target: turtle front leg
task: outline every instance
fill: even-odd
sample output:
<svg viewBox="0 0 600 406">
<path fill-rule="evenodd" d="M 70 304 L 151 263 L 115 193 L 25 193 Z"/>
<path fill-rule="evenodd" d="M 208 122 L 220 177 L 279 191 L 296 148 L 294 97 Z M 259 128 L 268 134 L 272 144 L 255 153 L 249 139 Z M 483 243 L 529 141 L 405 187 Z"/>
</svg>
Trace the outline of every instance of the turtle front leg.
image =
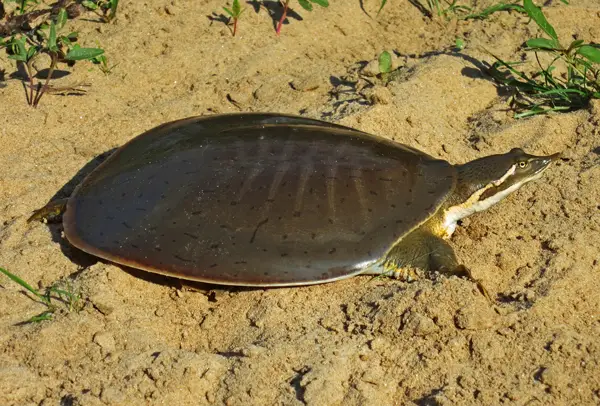
<svg viewBox="0 0 600 406">
<path fill-rule="evenodd" d="M 68 198 L 60 199 L 54 200 L 50 202 L 43 207 L 34 211 L 32 215 L 28 218 L 27 222 L 37 221 L 46 222 L 44 223 L 53 222 L 59 222 L 62 220 L 62 216 L 66 209 Z"/>
<path fill-rule="evenodd" d="M 478 289 L 487 299 L 491 301 L 490 296 L 480 280 L 474 278 L 470 270 L 465 266 L 459 263 L 452 247 L 447 241 L 425 230 L 415 230 L 403 238 L 397 245 L 392 248 L 383 262 L 368 272 L 400 277 L 406 280 L 416 279 L 416 273 L 410 269 L 418 268 L 426 272 L 431 271 L 436 271 L 469 279 L 477 285 Z"/>
</svg>

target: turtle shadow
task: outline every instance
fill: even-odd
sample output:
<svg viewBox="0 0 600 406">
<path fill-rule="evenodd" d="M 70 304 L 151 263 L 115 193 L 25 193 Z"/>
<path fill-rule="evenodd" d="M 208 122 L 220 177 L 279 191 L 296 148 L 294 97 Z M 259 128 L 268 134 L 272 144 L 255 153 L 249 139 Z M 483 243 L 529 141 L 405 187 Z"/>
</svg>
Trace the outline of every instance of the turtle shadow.
<svg viewBox="0 0 600 406">
<path fill-rule="evenodd" d="M 73 262 L 81 267 L 88 267 L 98 262 L 99 259 L 74 247 L 62 236 L 63 230 L 63 226 L 62 221 L 51 220 L 47 223 L 51 234 L 52 241 L 59 244 L 62 253 L 66 256 Z M 109 157 L 117 148 L 113 148 L 98 155 L 87 163 L 66 183 L 51 197 L 47 204 L 68 198 L 73 192 L 78 184 L 82 182 L 84 178 Z"/>
<path fill-rule="evenodd" d="M 136 278 L 153 284 L 171 287 L 180 290 L 186 290 L 198 292 L 204 294 L 208 297 L 209 302 L 218 302 L 223 295 L 241 292 L 246 292 L 257 291 L 267 289 L 266 287 L 257 287 L 226 285 L 221 285 L 204 282 L 182 279 L 172 276 L 164 275 L 122 265 L 101 259 L 96 260 L 105 263 L 115 265 L 125 272 Z"/>
</svg>

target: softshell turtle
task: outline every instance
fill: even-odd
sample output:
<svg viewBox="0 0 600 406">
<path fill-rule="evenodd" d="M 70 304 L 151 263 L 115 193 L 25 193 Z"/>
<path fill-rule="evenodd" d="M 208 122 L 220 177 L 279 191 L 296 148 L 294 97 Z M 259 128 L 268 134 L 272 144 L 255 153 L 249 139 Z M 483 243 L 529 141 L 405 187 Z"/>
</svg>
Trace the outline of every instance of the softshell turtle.
<svg viewBox="0 0 600 406">
<path fill-rule="evenodd" d="M 458 262 L 453 250 L 446 240 L 452 235 L 458 220 L 493 205 L 531 180 L 537 179 L 558 155 L 532 156 L 517 148 L 503 155 L 491 155 L 459 166 L 434 158 L 413 148 L 346 127 L 312 119 L 276 114 L 232 114 L 190 118 L 161 125 L 129 141 L 86 177 L 67 201 L 63 218 L 64 234 L 70 243 L 81 250 L 116 263 L 178 278 L 226 285 L 275 286 L 307 285 L 337 280 L 359 274 L 392 274 L 410 279 L 416 268 L 458 274 L 469 273 Z M 61 203 L 51 203 L 31 217 L 39 219 Z"/>
</svg>

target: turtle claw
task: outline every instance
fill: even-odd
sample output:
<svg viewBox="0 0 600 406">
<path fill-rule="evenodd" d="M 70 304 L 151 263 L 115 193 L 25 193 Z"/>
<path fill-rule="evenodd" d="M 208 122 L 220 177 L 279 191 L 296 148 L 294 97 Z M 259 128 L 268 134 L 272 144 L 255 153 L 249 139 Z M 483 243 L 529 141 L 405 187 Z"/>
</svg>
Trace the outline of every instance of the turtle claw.
<svg viewBox="0 0 600 406">
<path fill-rule="evenodd" d="M 452 273 L 457 276 L 462 277 L 471 281 L 475 283 L 480 293 L 491 303 L 493 303 L 493 301 L 487 290 L 480 279 L 475 279 L 470 269 L 464 265 L 461 264 L 456 267 Z"/>
</svg>

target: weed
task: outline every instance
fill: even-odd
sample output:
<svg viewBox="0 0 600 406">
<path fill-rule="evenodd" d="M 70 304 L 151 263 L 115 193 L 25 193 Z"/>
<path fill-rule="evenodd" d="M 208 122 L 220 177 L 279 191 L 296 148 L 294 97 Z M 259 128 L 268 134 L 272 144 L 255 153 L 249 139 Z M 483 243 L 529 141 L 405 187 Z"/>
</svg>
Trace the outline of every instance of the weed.
<svg viewBox="0 0 600 406">
<path fill-rule="evenodd" d="M 16 4 L 14 12 L 6 13 L 3 6 L 0 15 L 0 48 L 5 48 L 9 58 L 14 60 L 23 67 L 27 75 L 25 88 L 26 98 L 29 105 L 37 107 L 44 93 L 55 93 L 55 89 L 50 87 L 49 83 L 59 63 L 65 63 L 71 67 L 76 61 L 87 60 L 93 61 L 105 52 L 99 48 L 84 48 L 76 44 L 78 37 L 77 32 L 63 32 L 68 19 L 78 17 L 81 13 L 82 8 L 77 1 L 59 0 L 51 6 L 44 8 L 45 4 L 37 0 L 10 0 Z M 34 63 L 40 56 L 46 54 L 50 60 L 44 83 L 36 82 Z M 107 19 L 114 17 L 118 0 L 104 0 L 93 2 L 104 11 Z M 62 88 L 62 93 L 69 93 L 68 88 Z"/>
<path fill-rule="evenodd" d="M 109 66 L 107 56 L 103 54 L 96 57 L 92 58 L 92 62 L 96 65 L 97 65 L 101 72 L 107 75 L 111 74 L 113 70 L 118 64 L 114 64 L 110 66 Z"/>
<path fill-rule="evenodd" d="M 508 3 L 500 2 L 502 3 L 495 4 L 479 12 L 469 14 L 463 17 L 463 19 L 484 19 L 490 16 L 491 14 L 502 11 L 516 11 L 522 13 L 526 13 L 522 5 L 518 3 Z"/>
<path fill-rule="evenodd" d="M 85 0 L 81 2 L 84 7 L 98 14 L 103 22 L 109 22 L 113 20 L 116 16 L 117 9 L 119 0 Z"/>
<path fill-rule="evenodd" d="M 387 51 L 383 51 L 380 55 L 378 59 L 379 70 L 381 74 L 386 74 L 392 71 L 392 59 L 391 54 Z"/>
<path fill-rule="evenodd" d="M 387 2 L 387 0 L 382 0 L 380 4 L 380 7 L 377 13 L 378 16 L 386 4 Z"/>
<path fill-rule="evenodd" d="M 329 4 L 328 0 L 297 0 L 301 7 L 307 11 L 312 11 L 313 7 L 312 2 L 322 7 L 329 7 Z M 282 0 L 284 9 L 276 28 L 276 34 L 279 35 L 281 31 L 282 26 L 287 16 L 289 4 L 291 0 Z"/>
<path fill-rule="evenodd" d="M 231 9 L 227 8 L 228 7 L 223 7 L 224 11 L 230 16 L 233 21 L 233 26 L 232 35 L 235 36 L 237 31 L 237 28 L 238 20 L 241 15 L 244 11 L 246 9 L 242 9 L 240 5 L 239 0 L 233 0 L 232 6 Z"/>
<path fill-rule="evenodd" d="M 474 12 L 470 6 L 459 4 L 457 0 L 425 0 L 425 6 L 418 0 L 409 0 L 422 11 L 430 16 L 444 17 L 447 21 L 453 18 L 464 20 L 469 19 L 484 19 L 497 12 L 506 11 L 515 11 L 525 13 L 524 9 L 520 1 L 507 3 L 503 1 L 492 5 L 478 12 Z"/>
<path fill-rule="evenodd" d="M 524 0 L 523 5 L 525 11 L 531 19 L 535 22 L 548 38 L 535 38 L 525 41 L 526 50 L 534 52 L 535 57 L 539 70 L 530 75 L 515 68 L 523 62 L 507 62 L 487 51 L 496 60 L 490 71 L 496 81 L 513 89 L 514 93 L 510 100 L 511 105 L 516 111 L 515 117 L 519 118 L 556 111 L 570 111 L 586 107 L 592 98 L 600 98 L 600 48 L 596 45 L 587 44 L 582 40 L 572 41 L 568 47 L 562 46 L 552 25 L 548 22 L 541 9 L 534 5 L 532 0 Z M 550 54 L 551 60 L 546 66 L 541 61 L 540 54 Z"/>
<path fill-rule="evenodd" d="M 1 267 L 0 268 L 0 272 L 32 294 L 33 294 L 36 300 L 46 306 L 46 310 L 39 314 L 30 318 L 26 323 L 38 322 L 46 320 L 51 320 L 53 315 L 59 308 L 55 302 L 58 301 L 64 304 L 68 311 L 78 311 L 82 309 L 81 296 L 73 291 L 73 287 L 68 283 L 65 290 L 54 285 L 46 289 L 43 294 L 34 288 L 18 276 Z"/>
</svg>

